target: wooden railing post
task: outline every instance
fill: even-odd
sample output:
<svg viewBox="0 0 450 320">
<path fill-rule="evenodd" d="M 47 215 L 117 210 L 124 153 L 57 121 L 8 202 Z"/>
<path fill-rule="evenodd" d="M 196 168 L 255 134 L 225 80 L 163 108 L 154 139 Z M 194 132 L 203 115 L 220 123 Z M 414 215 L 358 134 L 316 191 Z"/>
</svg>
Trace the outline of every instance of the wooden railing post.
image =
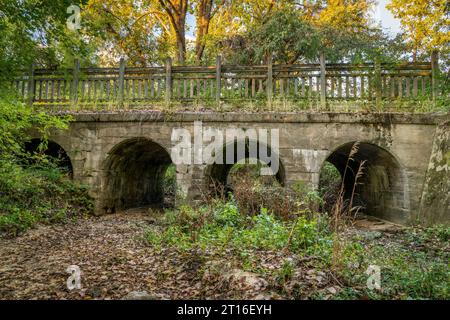
<svg viewBox="0 0 450 320">
<path fill-rule="evenodd" d="M 326 73 L 325 56 L 324 52 L 321 52 L 320 55 L 320 102 L 321 108 L 325 109 L 326 107 Z"/>
<path fill-rule="evenodd" d="M 268 107 L 271 108 L 272 108 L 273 91 L 273 57 L 271 52 L 269 56 L 268 55 L 267 68 L 267 81 L 266 90 Z"/>
<path fill-rule="evenodd" d="M 221 56 L 217 56 L 216 59 L 216 103 L 218 107 L 220 105 L 221 89 Z"/>
<path fill-rule="evenodd" d="M 125 61 L 123 57 L 120 60 L 119 70 L 118 89 L 118 103 L 119 107 L 123 107 L 124 99 L 124 86 L 125 66 Z"/>
<path fill-rule="evenodd" d="M 432 78 L 432 96 L 433 102 L 435 102 L 438 94 L 438 83 L 439 63 L 439 56 L 438 51 L 433 51 L 431 57 Z"/>
<path fill-rule="evenodd" d="M 376 109 L 380 110 L 381 109 L 382 99 L 382 88 L 381 69 L 381 64 L 378 58 L 377 60 L 376 58 L 374 66 L 375 70 L 375 85 L 376 105 Z"/>
<path fill-rule="evenodd" d="M 172 60 L 169 56 L 166 60 L 166 76 L 165 80 L 166 84 L 165 99 L 166 106 L 169 106 L 172 96 Z"/>
<path fill-rule="evenodd" d="M 35 95 L 35 87 L 34 74 L 35 64 L 33 63 L 30 68 L 28 79 L 28 101 L 28 105 L 31 106 L 32 106 L 34 101 Z"/>
<path fill-rule="evenodd" d="M 73 74 L 72 93 L 72 104 L 75 105 L 78 103 L 78 87 L 79 79 L 80 67 L 80 63 L 78 59 L 75 59 Z"/>
</svg>

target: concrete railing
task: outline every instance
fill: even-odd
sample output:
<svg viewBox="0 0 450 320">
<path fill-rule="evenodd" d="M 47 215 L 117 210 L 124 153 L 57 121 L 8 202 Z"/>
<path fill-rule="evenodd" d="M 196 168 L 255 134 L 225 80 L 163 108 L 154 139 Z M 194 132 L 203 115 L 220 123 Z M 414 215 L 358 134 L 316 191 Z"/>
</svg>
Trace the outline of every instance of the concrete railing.
<svg viewBox="0 0 450 320">
<path fill-rule="evenodd" d="M 165 66 L 153 67 L 127 67 L 123 58 L 117 68 L 81 68 L 78 60 L 72 69 L 31 69 L 14 80 L 13 84 L 21 95 L 30 105 L 55 106 L 61 111 L 132 109 L 155 103 L 169 106 L 177 103 L 189 105 L 196 102 L 218 105 L 231 102 L 262 101 L 269 110 L 275 101 L 291 102 L 307 101 L 314 102 L 314 106 L 325 107 L 332 101 L 366 101 L 378 106 L 385 100 L 412 100 L 422 97 L 435 98 L 437 60 L 434 54 L 431 62 L 394 64 L 379 63 L 351 64 L 326 64 L 323 54 L 319 64 L 293 64 L 289 65 L 273 64 L 245 66 L 235 65 L 223 65 L 219 56 L 214 66 L 173 66 L 171 59 L 167 59 Z"/>
</svg>

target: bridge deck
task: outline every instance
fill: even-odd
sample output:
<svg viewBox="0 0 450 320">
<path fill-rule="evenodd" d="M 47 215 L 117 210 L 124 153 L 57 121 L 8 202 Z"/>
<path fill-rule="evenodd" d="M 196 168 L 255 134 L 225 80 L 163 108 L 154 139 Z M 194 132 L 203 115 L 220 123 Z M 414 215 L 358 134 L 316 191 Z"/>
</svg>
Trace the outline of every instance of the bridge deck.
<svg viewBox="0 0 450 320">
<path fill-rule="evenodd" d="M 84 112 L 80 113 L 72 112 L 65 113 L 73 116 L 76 122 L 191 122 L 195 121 L 216 122 L 236 123 L 240 122 L 269 123 L 353 123 L 367 124 L 374 123 L 399 124 L 413 124 L 434 125 L 443 123 L 450 120 L 450 115 L 446 113 L 365 113 L 321 112 L 254 112 L 250 113 L 234 112 L 221 113 L 217 112 L 191 112 L 187 111 L 181 112 L 145 111 L 121 112 Z"/>
</svg>

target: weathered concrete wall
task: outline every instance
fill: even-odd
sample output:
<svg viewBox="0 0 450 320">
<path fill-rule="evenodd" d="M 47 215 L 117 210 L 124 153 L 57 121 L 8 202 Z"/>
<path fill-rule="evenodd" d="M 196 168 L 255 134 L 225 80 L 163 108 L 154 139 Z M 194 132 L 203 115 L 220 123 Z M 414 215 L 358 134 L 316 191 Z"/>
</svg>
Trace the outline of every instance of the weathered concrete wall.
<svg viewBox="0 0 450 320">
<path fill-rule="evenodd" d="M 420 215 L 419 219 L 428 224 L 441 223 L 450 224 L 450 122 L 448 121 L 437 127 L 434 140 L 424 187 L 421 200 Z"/>
<path fill-rule="evenodd" d="M 430 159 L 441 159 L 441 153 L 448 158 L 448 125 L 436 127 L 449 119 L 448 115 L 359 114 L 329 113 L 260 113 L 256 114 L 228 113 L 178 113 L 165 115 L 158 112 L 140 113 L 82 114 L 75 115 L 76 121 L 72 123 L 67 131 L 54 133 L 51 138 L 65 149 L 71 159 L 76 179 L 92 186 L 91 193 L 97 200 L 98 213 L 102 212 L 110 178 L 112 173 L 109 167 L 111 156 L 116 148 L 130 139 L 145 138 L 157 143 L 170 154 L 172 129 L 183 127 L 193 131 L 193 122 L 200 119 L 204 125 L 224 129 L 232 127 L 247 129 L 251 128 L 280 129 L 280 160 L 283 165 L 285 184 L 289 185 L 299 180 L 305 181 L 314 187 L 318 185 L 320 170 L 325 160 L 342 146 L 355 141 L 361 141 L 372 147 L 367 147 L 367 160 L 376 159 L 371 166 L 371 172 L 379 177 L 385 176 L 389 179 L 395 179 L 390 189 L 380 192 L 380 200 L 393 207 L 381 217 L 400 223 L 412 223 L 418 218 L 419 212 L 423 212 L 422 217 L 430 221 L 447 221 L 450 214 L 447 204 L 441 204 L 449 198 L 435 197 L 422 202 L 427 172 L 430 180 L 430 170 L 437 170 L 435 166 L 430 169 Z M 177 170 L 177 184 L 189 200 L 199 200 L 209 168 L 203 165 L 178 165 Z M 438 213 L 434 214 L 429 208 L 440 208 Z M 377 149 L 386 151 L 384 156 L 377 153 Z M 448 173 L 444 180 L 448 189 Z M 427 191 L 434 187 L 427 182 Z M 395 195 L 389 196 L 390 191 Z M 386 170 L 379 170 L 384 166 Z M 440 140 L 433 142 L 435 138 Z"/>
</svg>

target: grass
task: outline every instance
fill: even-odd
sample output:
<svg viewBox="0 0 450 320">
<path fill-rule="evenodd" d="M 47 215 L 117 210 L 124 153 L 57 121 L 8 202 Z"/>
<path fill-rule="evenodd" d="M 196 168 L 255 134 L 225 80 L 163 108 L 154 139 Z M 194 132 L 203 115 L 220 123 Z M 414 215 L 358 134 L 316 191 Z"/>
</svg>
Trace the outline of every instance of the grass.
<svg viewBox="0 0 450 320">
<path fill-rule="evenodd" d="M 359 267 L 345 269 L 342 274 L 348 285 L 336 298 L 344 299 L 366 297 L 373 299 L 450 299 L 450 283 L 448 243 L 434 233 L 433 228 L 420 228 L 414 227 L 407 230 L 397 235 L 396 240 L 391 242 L 381 239 L 377 242 L 354 239 L 349 240 L 354 243 L 359 243 L 360 247 L 355 247 L 352 253 L 355 260 L 359 262 Z M 381 269 L 381 290 L 369 290 L 365 285 L 367 278 L 362 271 L 369 265 L 378 265 Z M 433 250 L 431 245 L 418 246 L 416 241 L 411 242 L 410 234 L 422 234 L 420 241 L 427 241 L 429 234 L 433 233 L 434 244 L 438 250 Z M 450 232 L 450 228 L 440 227 L 446 229 L 445 233 Z"/>
<path fill-rule="evenodd" d="M 234 196 L 211 199 L 209 203 L 197 208 L 184 205 L 167 212 L 159 226 L 150 228 L 145 233 L 146 242 L 158 250 L 169 247 L 185 252 L 202 252 L 205 256 L 210 255 L 232 262 L 240 269 L 253 272 L 269 280 L 273 289 L 284 298 L 315 299 L 330 298 L 325 289 L 312 285 L 301 276 L 308 270 L 330 276 L 326 286 L 332 287 L 332 299 L 450 299 L 449 286 L 449 248 L 450 228 L 443 226 L 409 228 L 388 237 L 384 235 L 370 236 L 352 227 L 355 214 L 352 199 L 355 192 L 354 187 L 348 205 L 344 205 L 344 186 L 339 173 L 330 165 L 322 179 L 328 183 L 340 181 L 339 188 L 334 188 L 338 195 L 328 214 L 320 212 L 321 203 L 320 192 L 311 194 L 303 184 L 294 185 L 290 194 L 274 188 L 274 183 L 265 183 L 245 167 L 235 167 L 239 178 L 233 183 Z M 367 286 L 369 266 L 379 266 L 381 284 L 380 291 Z M 355 179 L 355 186 L 363 173 L 365 163 L 361 163 Z M 273 265 L 269 269 L 260 262 L 272 256 Z M 355 142 L 348 157 L 349 161 L 359 150 Z M 276 201 L 281 195 L 283 202 Z M 331 190 L 319 190 L 326 193 Z M 309 261 L 307 264 L 298 261 Z"/>
<path fill-rule="evenodd" d="M 290 98 L 286 99 L 279 97 L 274 97 L 271 105 L 268 104 L 265 94 L 258 95 L 254 98 L 244 98 L 238 95 L 226 95 L 219 104 L 215 101 L 215 97 L 210 97 L 206 96 L 191 100 L 181 100 L 173 99 L 168 105 L 163 99 L 143 101 L 133 101 L 125 100 L 122 106 L 119 106 L 117 101 L 111 101 L 103 102 L 99 101 L 85 102 L 80 102 L 76 107 L 67 103 L 60 104 L 50 103 L 36 103 L 36 107 L 43 106 L 51 112 L 102 112 L 125 111 L 154 110 L 168 112 L 187 111 L 244 112 L 300 112 L 304 111 L 319 112 L 370 112 L 374 113 L 391 112 L 414 113 L 449 112 L 450 105 L 447 97 L 443 94 L 434 102 L 427 96 L 419 96 L 413 99 L 404 100 L 400 99 L 384 99 L 379 106 L 375 106 L 375 100 L 359 99 L 352 100 L 336 99 L 328 99 L 326 106 L 321 106 L 317 97 L 307 98 Z"/>
<path fill-rule="evenodd" d="M 263 209 L 259 214 L 251 216 L 239 212 L 238 206 L 232 201 L 225 202 L 217 201 L 209 205 L 196 208 L 185 206 L 167 212 L 165 217 L 157 228 L 148 229 L 145 233 L 145 238 L 150 246 L 159 249 L 171 247 L 184 252 L 202 252 L 206 257 L 210 255 L 231 261 L 241 269 L 256 273 L 269 280 L 275 290 L 284 298 L 299 298 L 321 299 L 325 297 L 319 287 L 310 291 L 286 292 L 285 288 L 296 281 L 295 276 L 297 270 L 308 267 L 325 274 L 331 274 L 335 280 L 326 286 L 336 285 L 340 288 L 331 298 L 336 299 L 450 299 L 449 286 L 449 255 L 447 242 L 450 228 L 442 226 L 430 228 L 409 228 L 386 239 L 384 236 L 374 239 L 366 237 L 355 231 L 347 235 L 342 235 L 338 241 L 341 247 L 340 260 L 341 268 L 333 269 L 333 255 L 335 236 L 331 221 L 325 216 L 317 214 L 312 217 L 300 216 L 294 221 L 286 221 Z M 381 270 L 381 290 L 370 290 L 366 284 L 368 277 L 366 271 L 369 265 L 379 265 Z M 264 257 L 271 256 L 278 252 L 283 252 L 282 258 L 274 262 L 274 268 L 267 268 L 258 263 Z M 306 265 L 299 261 L 308 261 Z"/>
<path fill-rule="evenodd" d="M 450 228 L 443 226 L 409 228 L 392 235 L 380 234 L 375 235 L 351 227 L 356 213 L 351 201 L 355 192 L 353 188 L 349 204 L 345 205 L 343 180 L 333 166 L 329 164 L 322 179 L 325 184 L 340 183 L 332 188 L 339 194 L 326 214 L 320 196 L 330 192 L 327 188 L 312 195 L 303 184 L 294 185 L 291 194 L 275 189 L 273 183 L 265 183 L 253 173 L 252 168 L 239 166 L 235 168 L 238 178 L 234 183 L 234 196 L 211 200 L 205 205 L 195 208 L 185 205 L 167 212 L 160 226 L 146 231 L 145 236 L 148 244 L 160 250 L 169 247 L 185 252 L 201 252 L 233 262 L 238 268 L 255 273 L 269 280 L 274 290 L 284 298 L 305 299 L 330 299 L 325 287 L 333 287 L 332 299 L 450 299 L 449 248 Z M 298 276 L 306 273 L 305 269 L 330 276 L 328 282 L 322 289 Z M 367 284 L 369 266 L 378 266 L 380 270 L 380 289 L 370 289 Z M 362 162 L 355 178 L 355 186 L 365 170 Z M 348 157 L 349 161 L 358 151 L 359 145 L 355 142 Z M 266 257 L 273 257 L 273 266 L 268 268 L 262 264 Z M 277 201 L 280 195 L 284 200 Z M 305 264 L 297 261 L 310 261 Z"/>
</svg>

